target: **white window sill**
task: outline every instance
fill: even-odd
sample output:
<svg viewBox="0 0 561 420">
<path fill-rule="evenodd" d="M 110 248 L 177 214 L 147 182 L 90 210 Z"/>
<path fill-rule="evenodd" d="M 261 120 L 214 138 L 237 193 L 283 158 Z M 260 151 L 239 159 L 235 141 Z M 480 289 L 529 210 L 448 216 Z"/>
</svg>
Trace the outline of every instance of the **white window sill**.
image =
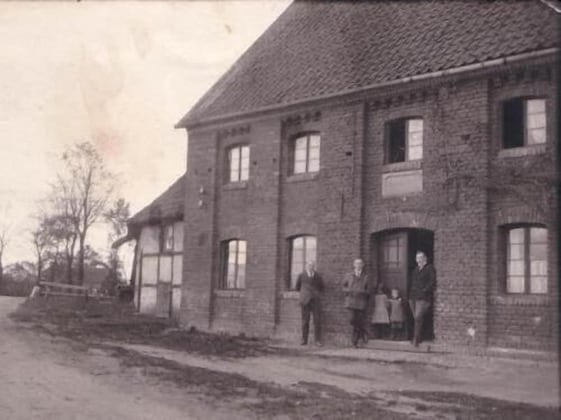
<svg viewBox="0 0 561 420">
<path fill-rule="evenodd" d="M 286 182 L 290 183 L 297 182 L 301 182 L 313 180 L 317 178 L 319 174 L 319 172 L 307 172 L 309 173 L 305 173 L 293 174 L 288 177 L 287 176 Z"/>
<path fill-rule="evenodd" d="M 395 162 L 397 163 L 385 164 L 382 168 L 382 172 L 396 172 L 421 169 L 422 165 L 422 160 L 410 160 L 412 161 Z"/>
<path fill-rule="evenodd" d="M 547 294 L 503 294 L 505 295 L 493 296 L 490 297 L 490 303 L 497 305 L 522 306 L 548 306 L 556 303 L 555 299 L 551 296 Z"/>
<path fill-rule="evenodd" d="M 219 297 L 230 298 L 241 298 L 245 297 L 245 290 L 215 290 L 214 292 L 215 296 Z"/>
<path fill-rule="evenodd" d="M 246 189 L 248 186 L 248 181 L 244 180 L 245 181 L 231 182 L 223 185 L 223 189 L 226 190 L 233 190 Z"/>
<path fill-rule="evenodd" d="M 291 291 L 286 291 L 282 292 L 282 295 L 281 295 L 283 299 L 298 299 L 299 297 L 299 292 L 290 290 Z"/>
<path fill-rule="evenodd" d="M 498 153 L 499 158 L 509 158 L 527 156 L 533 155 L 542 154 L 546 152 L 546 144 L 537 144 L 539 145 L 534 145 L 521 147 L 504 149 L 500 150 L 499 155 Z"/>
</svg>

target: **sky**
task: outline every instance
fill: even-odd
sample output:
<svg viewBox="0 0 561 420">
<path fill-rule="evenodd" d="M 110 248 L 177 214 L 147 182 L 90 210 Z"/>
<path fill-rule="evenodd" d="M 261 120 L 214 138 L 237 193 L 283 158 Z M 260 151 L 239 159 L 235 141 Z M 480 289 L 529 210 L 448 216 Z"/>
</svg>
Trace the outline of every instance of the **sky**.
<svg viewBox="0 0 561 420">
<path fill-rule="evenodd" d="M 172 128 L 189 109 L 282 12 L 290 4 L 288 0 L 246 1 L 212 1 L 150 2 L 146 1 L 66 2 L 0 2 L 0 222 L 10 226 L 11 240 L 3 259 L 4 264 L 26 259 L 34 260 L 30 236 L 38 203 L 48 192 L 49 183 L 60 168 L 60 157 L 65 148 L 76 142 L 90 141 L 99 149 L 108 167 L 119 176 L 119 195 L 130 201 L 133 214 L 152 201 L 186 170 L 187 132 Z M 104 246 L 104 234 L 98 229 L 92 236 L 92 246 Z"/>
</svg>

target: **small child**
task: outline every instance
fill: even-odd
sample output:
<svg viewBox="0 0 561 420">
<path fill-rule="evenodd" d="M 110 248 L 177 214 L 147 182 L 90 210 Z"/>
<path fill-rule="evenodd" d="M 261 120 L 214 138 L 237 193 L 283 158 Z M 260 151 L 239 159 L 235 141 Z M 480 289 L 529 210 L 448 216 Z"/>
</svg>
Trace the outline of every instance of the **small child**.
<svg viewBox="0 0 561 420">
<path fill-rule="evenodd" d="M 372 322 L 374 325 L 375 330 L 376 338 L 383 338 L 387 333 L 387 329 L 390 323 L 389 315 L 388 310 L 388 299 L 385 293 L 383 284 L 379 283 L 377 287 L 375 296 L 374 305 L 374 310 L 372 318 Z"/>
<path fill-rule="evenodd" d="M 404 313 L 402 303 L 402 299 L 399 295 L 399 290 L 395 288 L 391 290 L 391 298 L 389 299 L 390 311 L 391 333 L 390 339 L 395 340 L 401 336 L 403 328 L 404 318 Z"/>
</svg>

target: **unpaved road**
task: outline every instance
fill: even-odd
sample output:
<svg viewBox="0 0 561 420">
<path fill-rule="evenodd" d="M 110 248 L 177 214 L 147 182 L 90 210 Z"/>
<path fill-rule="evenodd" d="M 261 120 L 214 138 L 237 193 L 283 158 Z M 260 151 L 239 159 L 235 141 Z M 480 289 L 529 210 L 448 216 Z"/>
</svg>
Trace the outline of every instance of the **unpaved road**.
<svg viewBox="0 0 561 420">
<path fill-rule="evenodd" d="M 223 419 L 248 418 L 247 414 L 239 411 L 233 412 L 225 408 L 215 407 L 195 396 L 189 396 L 169 383 L 161 383 L 133 369 L 122 369 L 116 359 L 99 350 L 85 350 L 77 344 L 20 328 L 6 317 L 22 300 L 14 298 L 0 297 L 0 420 L 51 419 L 55 420 L 78 419 L 130 420 L 149 419 L 167 420 L 182 419 Z"/>
<path fill-rule="evenodd" d="M 128 344 L 121 342 L 86 343 L 82 340 L 70 340 L 56 334 L 52 335 L 6 318 L 16 308 L 22 299 L 0 297 L 0 420 L 22 419 L 164 419 L 291 419 L 318 418 L 338 419 L 343 417 L 392 419 L 415 418 L 435 419 L 478 418 L 492 419 L 513 418 L 557 418 L 556 413 L 538 408 L 558 406 L 558 378 L 555 364 L 515 360 L 490 360 L 450 355 L 409 354 L 404 360 L 393 352 L 374 351 L 366 349 L 316 349 L 295 354 L 273 354 L 256 357 L 227 358 L 168 349 L 149 344 Z M 371 352 L 376 361 L 343 357 L 349 352 Z M 433 399 L 438 392 L 456 392 L 461 398 Z M 517 401 L 532 405 L 521 410 L 516 408 Z M 484 397 L 496 399 L 485 402 Z"/>
</svg>

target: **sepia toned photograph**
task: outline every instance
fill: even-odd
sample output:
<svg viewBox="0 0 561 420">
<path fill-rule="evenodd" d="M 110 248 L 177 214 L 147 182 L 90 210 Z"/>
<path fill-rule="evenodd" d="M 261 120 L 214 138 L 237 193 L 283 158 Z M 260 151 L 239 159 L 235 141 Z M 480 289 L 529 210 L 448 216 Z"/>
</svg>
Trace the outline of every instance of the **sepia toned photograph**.
<svg viewBox="0 0 561 420">
<path fill-rule="evenodd" d="M 561 0 L 381 0 L 377 1 L 267 0 L 29 0 L 0 2 L 0 420 L 246 420 L 433 419 L 454 420 L 559 419 L 561 415 L 559 239 L 560 198 Z"/>
</svg>

